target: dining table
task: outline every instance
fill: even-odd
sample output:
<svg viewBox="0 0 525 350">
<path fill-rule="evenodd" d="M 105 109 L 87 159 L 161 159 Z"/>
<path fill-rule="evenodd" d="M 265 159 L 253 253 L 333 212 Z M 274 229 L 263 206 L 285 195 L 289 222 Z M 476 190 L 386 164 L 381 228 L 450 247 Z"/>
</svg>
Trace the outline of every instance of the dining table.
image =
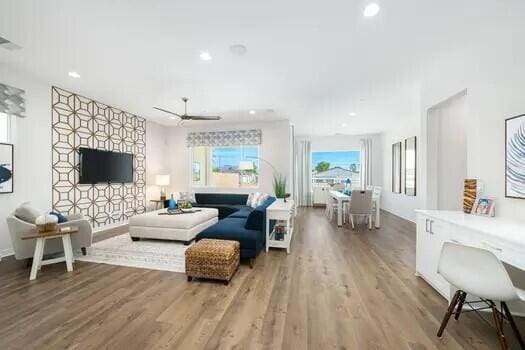
<svg viewBox="0 0 525 350">
<path fill-rule="evenodd" d="M 330 196 L 337 201 L 337 222 L 338 226 L 343 226 L 343 207 L 345 202 L 349 203 L 351 200 L 351 195 L 346 194 L 342 192 L 334 190 L 330 190 L 329 193 Z M 379 198 L 373 198 L 372 199 L 374 204 L 375 212 L 375 218 L 374 223 L 376 228 L 380 228 L 380 203 Z"/>
</svg>

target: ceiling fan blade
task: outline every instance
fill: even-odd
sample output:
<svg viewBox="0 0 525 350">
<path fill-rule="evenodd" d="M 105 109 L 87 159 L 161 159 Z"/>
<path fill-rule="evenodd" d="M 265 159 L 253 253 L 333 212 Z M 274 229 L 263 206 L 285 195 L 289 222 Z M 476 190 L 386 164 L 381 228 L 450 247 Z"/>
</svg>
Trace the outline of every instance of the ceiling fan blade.
<svg viewBox="0 0 525 350">
<path fill-rule="evenodd" d="M 211 120 L 209 121 L 216 120 L 220 120 L 223 118 L 219 116 L 202 116 L 184 115 L 186 116 L 181 116 L 182 119 L 191 120 Z"/>
<path fill-rule="evenodd" d="M 153 107 L 154 109 L 170 114 L 174 115 L 180 118 L 183 116 L 181 115 L 171 111 L 167 110 L 157 107 Z"/>
</svg>

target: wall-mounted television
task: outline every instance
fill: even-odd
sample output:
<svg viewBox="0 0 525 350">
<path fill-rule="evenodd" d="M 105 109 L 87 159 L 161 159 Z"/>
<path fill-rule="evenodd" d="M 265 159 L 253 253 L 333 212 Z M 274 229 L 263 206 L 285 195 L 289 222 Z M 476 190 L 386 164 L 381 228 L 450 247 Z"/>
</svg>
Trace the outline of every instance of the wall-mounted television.
<svg viewBox="0 0 525 350">
<path fill-rule="evenodd" d="M 79 184 L 115 183 L 129 183 L 133 182 L 133 154 L 113 152 L 87 148 L 79 148 Z"/>
</svg>

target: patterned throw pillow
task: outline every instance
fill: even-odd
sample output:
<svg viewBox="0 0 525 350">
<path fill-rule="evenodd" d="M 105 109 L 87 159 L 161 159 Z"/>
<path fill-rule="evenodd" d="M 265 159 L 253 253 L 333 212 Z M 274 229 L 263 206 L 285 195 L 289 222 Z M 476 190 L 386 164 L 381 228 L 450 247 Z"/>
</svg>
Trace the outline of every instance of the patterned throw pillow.
<svg viewBox="0 0 525 350">
<path fill-rule="evenodd" d="M 194 192 L 179 192 L 179 200 L 182 201 L 193 203 L 196 203 L 195 194 Z"/>
<path fill-rule="evenodd" d="M 250 207 L 255 208 L 258 206 L 258 200 L 261 194 L 262 193 L 256 192 L 252 194 L 250 203 L 249 204 Z"/>
<path fill-rule="evenodd" d="M 270 195 L 265 193 L 261 193 L 259 197 L 258 198 L 258 202 L 256 206 L 256 207 L 262 205 L 270 196 Z"/>
<path fill-rule="evenodd" d="M 246 205 L 251 207 L 251 204 L 253 200 L 253 198 L 255 194 L 256 193 L 250 193 L 248 196 L 247 200 Z"/>
</svg>

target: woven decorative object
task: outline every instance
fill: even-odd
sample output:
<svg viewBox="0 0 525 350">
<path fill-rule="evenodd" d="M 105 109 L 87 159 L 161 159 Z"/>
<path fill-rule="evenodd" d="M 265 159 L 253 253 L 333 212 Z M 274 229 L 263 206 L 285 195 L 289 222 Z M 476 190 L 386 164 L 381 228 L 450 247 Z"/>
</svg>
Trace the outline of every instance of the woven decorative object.
<svg viewBox="0 0 525 350">
<path fill-rule="evenodd" d="M 464 184 L 464 190 L 463 209 L 464 213 L 470 214 L 472 210 L 477 194 L 477 180 L 475 179 L 465 179 Z"/>
<path fill-rule="evenodd" d="M 209 239 L 202 239 L 187 249 L 185 253 L 185 263 L 186 272 L 189 281 L 194 277 L 201 278 L 205 278 L 221 280 L 227 283 L 231 280 L 239 265 L 240 261 L 240 244 L 236 241 Z"/>
</svg>

